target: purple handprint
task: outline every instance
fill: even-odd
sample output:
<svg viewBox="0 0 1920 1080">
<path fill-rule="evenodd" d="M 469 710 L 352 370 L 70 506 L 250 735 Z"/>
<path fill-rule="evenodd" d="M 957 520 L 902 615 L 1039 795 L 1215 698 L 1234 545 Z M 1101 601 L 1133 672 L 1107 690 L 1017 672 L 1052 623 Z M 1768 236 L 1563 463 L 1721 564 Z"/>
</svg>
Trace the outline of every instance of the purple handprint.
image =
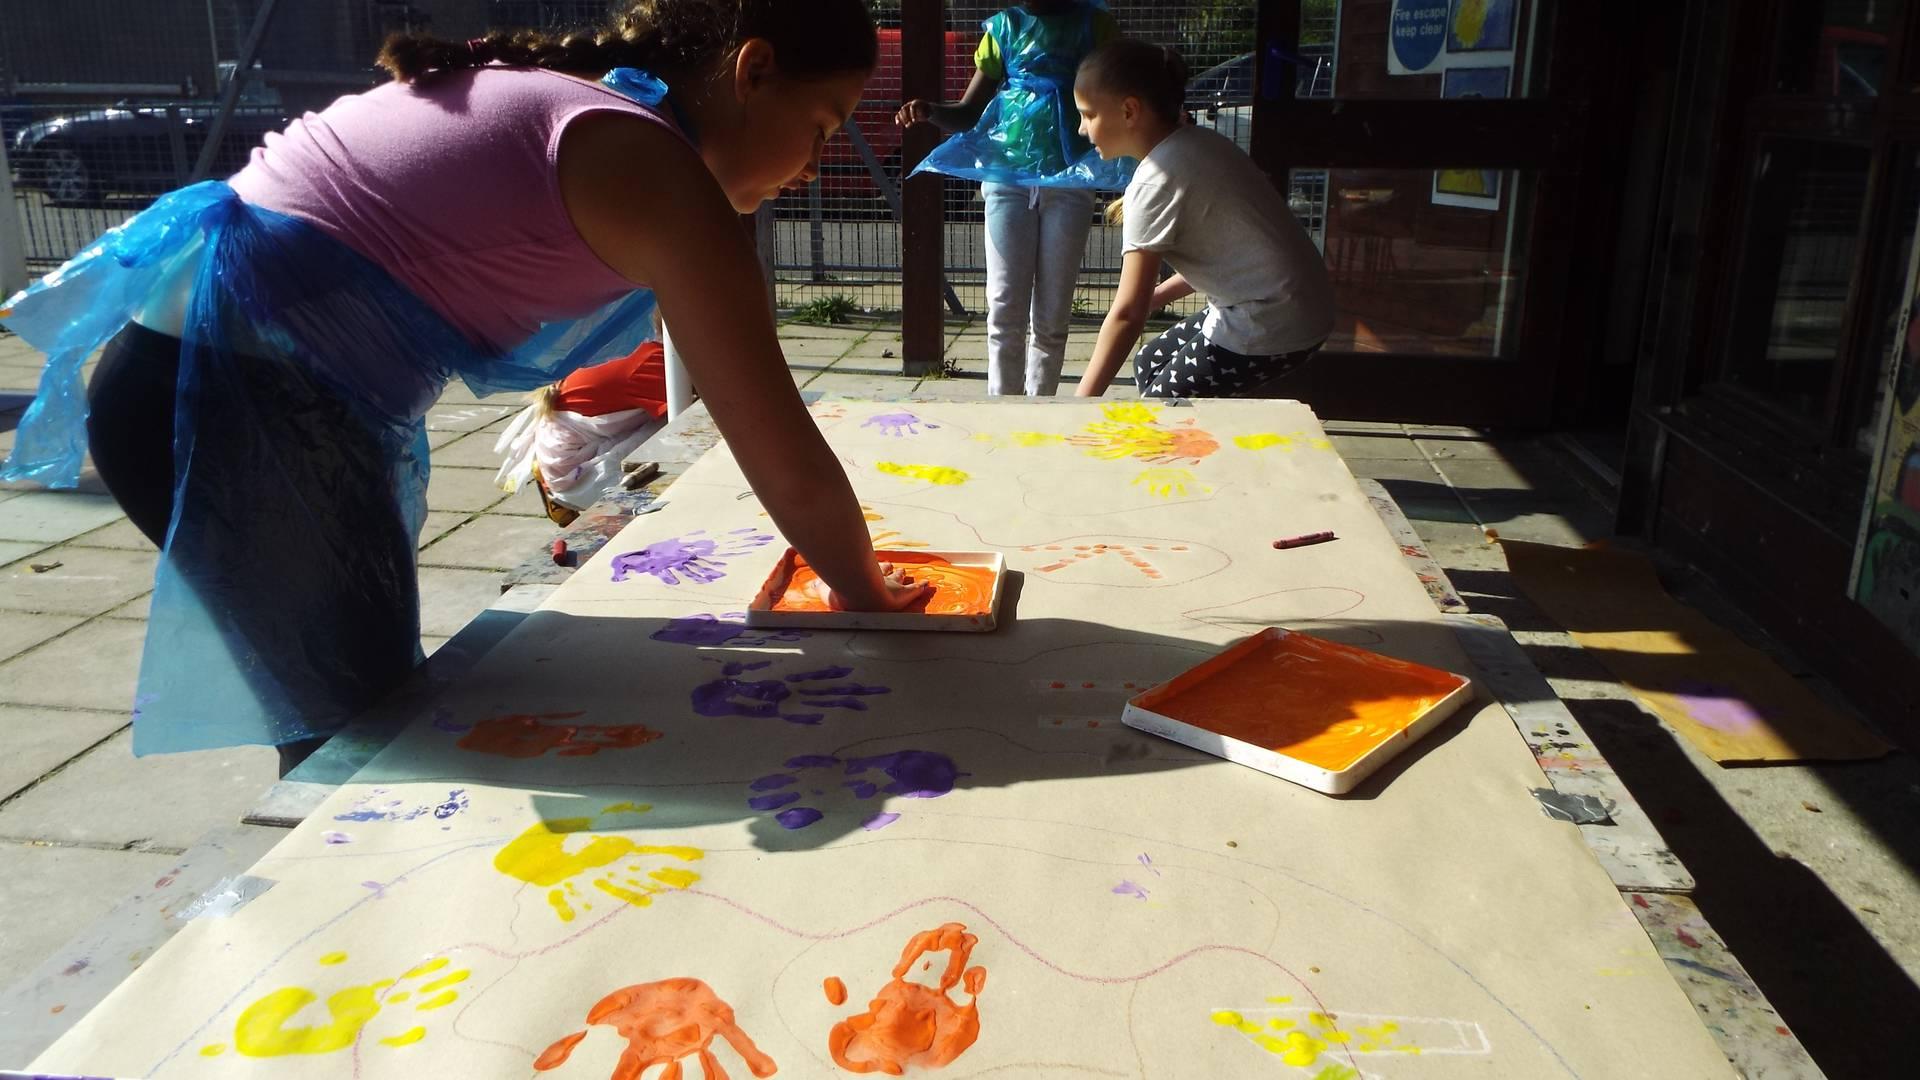
<svg viewBox="0 0 1920 1080">
<path fill-rule="evenodd" d="M 814 725 L 823 722 L 824 712 L 785 712 L 789 702 L 818 709 L 835 708 L 864 711 L 867 707 L 863 697 L 890 693 L 890 688 L 841 681 L 853 672 L 851 668 L 835 667 L 787 675 L 784 679 L 743 680 L 738 676 L 771 666 L 772 660 L 755 663 L 729 662 L 723 668 L 723 677 L 694 688 L 691 697 L 692 708 L 700 715 L 712 717 L 735 716 L 754 718 L 780 718 L 791 723 Z"/>
<path fill-rule="evenodd" d="M 900 412 L 874 415 L 862 423 L 862 427 L 878 427 L 883 435 L 901 437 L 919 434 L 918 425 L 924 423 L 929 430 L 937 430 L 940 426 L 921 420 L 911 412 Z"/>
<path fill-rule="evenodd" d="M 678 585 L 682 576 L 690 583 L 706 584 L 725 576 L 725 560 L 741 556 L 772 541 L 772 535 L 758 533 L 752 528 L 735 529 L 720 538 L 703 538 L 704 530 L 657 542 L 637 551 L 616 555 L 612 560 L 612 581 L 624 581 L 629 574 L 648 574 L 668 585 Z"/>
<path fill-rule="evenodd" d="M 842 775 L 859 777 L 842 781 L 840 786 L 862 801 L 884 792 L 909 798 L 936 798 L 951 792 L 962 773 L 948 756 L 931 751 L 907 750 L 871 757 L 844 759 L 828 755 L 807 755 L 788 759 L 784 767 L 797 771 L 838 768 Z M 786 829 L 799 829 L 823 818 L 823 813 L 811 807 L 791 805 L 803 798 L 800 790 L 792 790 L 802 777 L 788 772 L 769 774 L 751 782 L 747 807 L 760 812 L 779 810 L 774 819 Z M 870 832 L 895 822 L 900 814 L 883 811 L 866 816 L 862 824 Z M 883 786 L 858 775 L 877 768 L 893 781 Z M 826 794 L 821 788 L 810 789 L 815 796 Z"/>
</svg>

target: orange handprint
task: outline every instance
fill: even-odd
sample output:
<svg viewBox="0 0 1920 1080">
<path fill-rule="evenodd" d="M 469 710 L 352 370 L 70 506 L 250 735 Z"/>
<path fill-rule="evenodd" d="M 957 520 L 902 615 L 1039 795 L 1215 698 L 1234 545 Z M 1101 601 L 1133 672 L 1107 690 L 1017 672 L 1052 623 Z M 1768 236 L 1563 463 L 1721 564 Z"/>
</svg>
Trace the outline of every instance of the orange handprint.
<svg viewBox="0 0 1920 1080">
<path fill-rule="evenodd" d="M 654 1065 L 665 1066 L 658 1080 L 682 1080 L 682 1058 L 697 1056 L 705 1080 L 728 1080 L 728 1074 L 708 1048 L 716 1035 L 725 1039 L 757 1078 L 776 1074 L 778 1066 L 737 1026 L 732 1008 L 699 979 L 676 978 L 626 987 L 606 995 L 587 1014 L 587 1025 L 608 1024 L 629 1042 L 610 1080 L 637 1080 Z M 553 1043 L 534 1062 L 535 1070 L 546 1071 L 563 1064 L 588 1031 L 578 1031 Z"/>
<path fill-rule="evenodd" d="M 965 967 L 978 938 L 959 923 L 950 923 L 915 935 L 907 944 L 889 982 L 871 1001 L 867 1012 L 838 1022 L 829 1033 L 829 1051 L 837 1065 L 857 1073 L 879 1072 L 902 1076 L 906 1065 L 937 1067 L 948 1065 L 973 1045 L 979 1034 L 977 1000 L 986 979 L 984 967 Z M 922 955 L 950 950 L 949 960 L 936 988 L 905 981 L 905 977 Z M 952 1000 L 947 993 L 960 983 L 971 998 L 964 1006 Z M 837 979 L 829 982 L 828 994 L 831 1001 Z"/>
</svg>

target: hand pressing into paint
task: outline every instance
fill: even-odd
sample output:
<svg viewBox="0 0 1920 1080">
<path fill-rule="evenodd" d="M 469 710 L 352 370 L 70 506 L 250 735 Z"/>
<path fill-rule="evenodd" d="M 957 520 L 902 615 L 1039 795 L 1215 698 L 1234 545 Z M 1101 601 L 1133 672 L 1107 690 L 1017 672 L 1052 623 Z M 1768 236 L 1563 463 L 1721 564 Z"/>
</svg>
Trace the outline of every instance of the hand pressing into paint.
<svg viewBox="0 0 1920 1080">
<path fill-rule="evenodd" d="M 981 1032 L 976 999 L 985 986 L 986 969 L 966 966 L 977 940 L 961 923 L 948 923 L 910 938 L 893 971 L 893 978 L 870 1002 L 867 1012 L 836 1023 L 829 1035 L 829 1052 L 838 1066 L 856 1073 L 880 1072 L 901 1076 L 909 1065 L 934 1069 L 951 1063 L 972 1046 Z M 908 981 L 906 977 L 927 954 L 948 952 L 946 967 L 934 987 Z M 825 984 L 829 1000 L 838 1005 L 844 998 L 844 988 L 836 977 Z M 972 999 L 962 1005 L 947 996 L 959 984 Z"/>
<path fill-rule="evenodd" d="M 934 587 L 932 582 L 913 580 L 906 571 L 882 561 L 878 565 L 883 590 L 880 602 L 875 605 L 852 603 L 817 577 L 796 587 L 810 599 L 823 604 L 830 610 L 839 611 L 855 610 L 893 612 L 908 610 L 929 597 Z"/>
</svg>

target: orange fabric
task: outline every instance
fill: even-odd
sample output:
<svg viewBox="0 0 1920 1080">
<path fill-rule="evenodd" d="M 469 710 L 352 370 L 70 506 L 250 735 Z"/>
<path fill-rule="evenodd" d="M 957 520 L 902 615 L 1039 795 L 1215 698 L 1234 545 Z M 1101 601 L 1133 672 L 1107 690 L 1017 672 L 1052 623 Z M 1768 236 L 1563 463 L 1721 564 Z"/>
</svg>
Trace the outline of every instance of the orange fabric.
<svg viewBox="0 0 1920 1080">
<path fill-rule="evenodd" d="M 663 346 L 658 341 L 648 341 L 629 356 L 577 370 L 560 382 L 555 407 L 584 416 L 599 416 L 643 407 L 656 416 L 662 416 L 667 412 Z"/>
</svg>

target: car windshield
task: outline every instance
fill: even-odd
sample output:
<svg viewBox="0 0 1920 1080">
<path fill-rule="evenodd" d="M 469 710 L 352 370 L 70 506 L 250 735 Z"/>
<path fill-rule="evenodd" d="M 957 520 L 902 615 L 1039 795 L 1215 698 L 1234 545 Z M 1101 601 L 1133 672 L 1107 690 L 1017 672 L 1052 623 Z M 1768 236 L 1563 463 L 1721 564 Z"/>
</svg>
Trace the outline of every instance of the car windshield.
<svg viewBox="0 0 1920 1080">
<path fill-rule="evenodd" d="M 1207 69 L 1190 80 L 1187 94 L 1189 103 L 1197 105 L 1238 105 L 1251 103 L 1253 84 L 1253 54 L 1247 53 Z"/>
</svg>

